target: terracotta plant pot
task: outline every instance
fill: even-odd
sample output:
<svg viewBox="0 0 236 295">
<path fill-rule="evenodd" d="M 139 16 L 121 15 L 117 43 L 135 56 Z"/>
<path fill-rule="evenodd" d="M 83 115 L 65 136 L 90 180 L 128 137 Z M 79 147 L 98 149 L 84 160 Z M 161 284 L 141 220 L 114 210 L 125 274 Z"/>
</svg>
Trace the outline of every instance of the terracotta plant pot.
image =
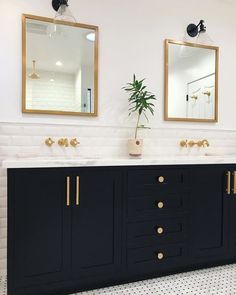
<svg viewBox="0 0 236 295">
<path fill-rule="evenodd" d="M 132 139 L 128 140 L 128 151 L 130 156 L 138 157 L 142 155 L 143 143 L 143 139 Z"/>
</svg>

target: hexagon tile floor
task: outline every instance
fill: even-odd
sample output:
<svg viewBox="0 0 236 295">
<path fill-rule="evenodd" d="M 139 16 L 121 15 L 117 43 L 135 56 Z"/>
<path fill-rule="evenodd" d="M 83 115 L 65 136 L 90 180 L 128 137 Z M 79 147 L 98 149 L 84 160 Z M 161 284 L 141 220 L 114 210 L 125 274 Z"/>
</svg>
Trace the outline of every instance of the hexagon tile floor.
<svg viewBox="0 0 236 295">
<path fill-rule="evenodd" d="M 170 276 L 134 283 L 97 290 L 78 293 L 78 295 L 236 295 L 236 264 L 234 265 L 230 265 L 191 272 Z M 0 277 L 0 295 L 7 295 L 7 291 L 6 287 L 7 283 L 5 277 Z"/>
</svg>

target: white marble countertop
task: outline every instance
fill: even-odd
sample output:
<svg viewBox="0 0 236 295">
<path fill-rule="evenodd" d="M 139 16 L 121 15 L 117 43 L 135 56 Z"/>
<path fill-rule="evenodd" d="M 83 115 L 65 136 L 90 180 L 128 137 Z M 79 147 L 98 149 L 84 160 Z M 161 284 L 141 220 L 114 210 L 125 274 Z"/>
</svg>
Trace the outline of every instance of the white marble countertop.
<svg viewBox="0 0 236 295">
<path fill-rule="evenodd" d="M 166 165 L 182 165 L 205 164 L 236 164 L 236 155 L 226 156 L 174 156 L 168 157 L 164 156 L 156 157 L 131 158 L 127 157 L 111 157 L 107 158 L 89 157 L 73 157 L 69 158 L 63 157 L 45 157 L 23 158 L 17 158 L 7 159 L 2 162 L 2 168 L 30 168 L 53 167 L 75 167 L 106 166 L 125 166 Z"/>
</svg>

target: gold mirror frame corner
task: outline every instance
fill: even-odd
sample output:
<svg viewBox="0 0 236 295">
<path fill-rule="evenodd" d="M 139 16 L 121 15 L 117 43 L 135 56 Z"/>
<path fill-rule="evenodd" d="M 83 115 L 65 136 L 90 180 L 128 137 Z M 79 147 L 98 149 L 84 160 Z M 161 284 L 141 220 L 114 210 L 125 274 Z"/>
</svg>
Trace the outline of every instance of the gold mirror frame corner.
<svg viewBox="0 0 236 295">
<path fill-rule="evenodd" d="M 94 112 L 92 113 L 79 112 L 59 111 L 32 110 L 26 108 L 26 23 L 27 19 L 42 21 L 51 23 L 55 22 L 55 20 L 52 18 L 45 17 L 28 14 L 22 14 L 22 113 L 31 114 L 59 115 L 79 116 L 90 117 L 97 117 L 99 112 L 98 111 L 98 93 L 99 89 L 98 89 L 99 55 L 99 27 L 94 25 L 90 25 L 81 23 L 74 23 L 63 21 L 56 21 L 59 24 L 76 27 L 80 28 L 91 29 L 95 31 L 95 36 L 94 61 Z"/>
<path fill-rule="evenodd" d="M 164 121 L 185 122 L 209 123 L 218 123 L 219 121 L 219 52 L 220 48 L 218 46 L 206 45 L 188 42 L 178 41 L 170 39 L 165 39 L 164 42 L 165 61 L 164 64 Z M 173 44 L 186 46 L 193 47 L 209 49 L 215 50 L 216 54 L 215 59 L 215 67 L 216 71 L 215 76 L 216 81 L 215 90 L 215 118 L 213 119 L 197 119 L 181 118 L 169 117 L 168 112 L 168 78 L 169 70 L 168 72 L 169 66 L 169 44 Z"/>
</svg>

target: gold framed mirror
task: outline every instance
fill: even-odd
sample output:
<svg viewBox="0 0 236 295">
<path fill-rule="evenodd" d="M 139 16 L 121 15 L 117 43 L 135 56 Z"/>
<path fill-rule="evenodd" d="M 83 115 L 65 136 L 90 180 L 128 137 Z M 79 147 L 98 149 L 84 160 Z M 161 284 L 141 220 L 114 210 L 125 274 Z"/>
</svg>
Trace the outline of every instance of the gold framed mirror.
<svg viewBox="0 0 236 295">
<path fill-rule="evenodd" d="M 60 21 L 49 18 L 24 14 L 22 17 L 22 113 L 85 116 L 97 116 L 98 112 L 98 26 Z"/>
<path fill-rule="evenodd" d="M 165 40 L 165 92 L 164 115 L 164 120 L 169 121 L 200 122 L 218 122 L 218 94 L 219 48 L 214 46 L 209 46 L 184 42 L 169 40 Z"/>
</svg>

